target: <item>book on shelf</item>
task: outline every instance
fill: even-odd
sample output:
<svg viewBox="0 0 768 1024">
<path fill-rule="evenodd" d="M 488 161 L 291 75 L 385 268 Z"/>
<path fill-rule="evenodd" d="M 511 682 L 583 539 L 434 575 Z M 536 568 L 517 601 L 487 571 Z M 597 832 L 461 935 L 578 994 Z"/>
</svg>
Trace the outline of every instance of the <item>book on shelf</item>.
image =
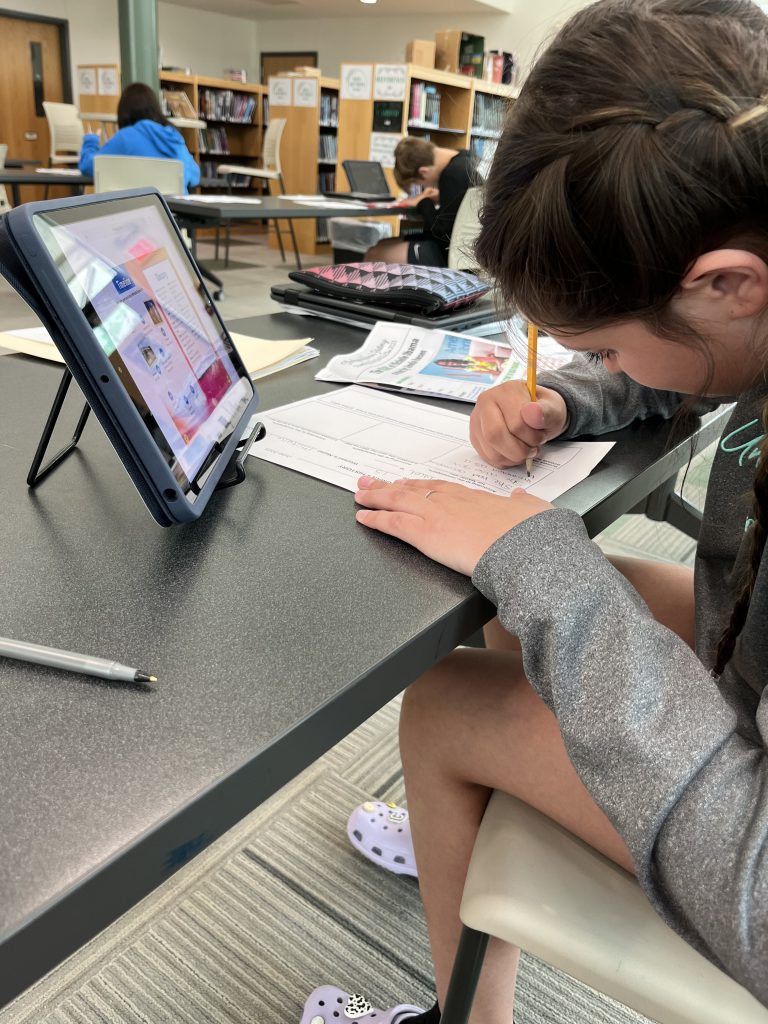
<svg viewBox="0 0 768 1024">
<path fill-rule="evenodd" d="M 440 113 L 441 97 L 436 87 L 422 82 L 414 81 L 411 85 L 411 89 L 408 122 L 409 126 L 420 127 L 439 127 Z"/>
<path fill-rule="evenodd" d="M 206 120 L 218 120 L 248 124 L 252 124 L 256 106 L 256 97 L 246 94 L 227 89 L 206 88 L 200 88 L 198 92 L 199 116 Z"/>
<path fill-rule="evenodd" d="M 246 69 L 225 69 L 224 76 L 227 80 L 240 83 L 245 84 L 247 80 L 247 76 Z"/>
<path fill-rule="evenodd" d="M 319 145 L 318 156 L 319 160 L 329 162 L 335 162 L 337 158 L 337 149 L 336 136 L 333 134 L 325 134 L 321 132 L 319 136 Z"/>
<path fill-rule="evenodd" d="M 231 153 L 229 141 L 225 128 L 208 126 L 206 129 L 198 129 L 198 144 L 200 154 L 210 154 L 227 155 Z"/>
<path fill-rule="evenodd" d="M 478 92 L 475 97 L 472 122 L 472 131 L 480 133 L 501 133 L 508 108 L 508 101 L 503 97 L 493 96 Z"/>
<path fill-rule="evenodd" d="M 161 89 L 161 101 L 164 115 L 173 117 L 197 119 L 198 115 L 188 95 L 182 90 Z"/>
<path fill-rule="evenodd" d="M 335 92 L 321 92 L 319 117 L 321 126 L 326 127 L 338 127 L 338 94 Z"/>
</svg>

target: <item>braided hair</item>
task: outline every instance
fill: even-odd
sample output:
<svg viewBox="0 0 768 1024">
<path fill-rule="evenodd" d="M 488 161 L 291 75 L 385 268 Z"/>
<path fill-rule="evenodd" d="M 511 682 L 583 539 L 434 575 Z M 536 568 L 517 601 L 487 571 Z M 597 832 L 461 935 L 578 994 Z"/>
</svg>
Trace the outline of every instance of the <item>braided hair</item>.
<svg viewBox="0 0 768 1024">
<path fill-rule="evenodd" d="M 584 331 L 633 319 L 642 322 L 657 335 L 697 349 L 706 356 L 711 380 L 714 368 L 705 337 L 669 307 L 687 271 L 701 254 L 737 243 L 768 262 L 768 18 L 750 0 L 600 0 L 571 17 L 535 65 L 511 111 L 488 178 L 476 252 L 480 265 L 496 279 L 505 304 L 542 326 Z M 755 474 L 749 567 L 716 654 L 714 670 L 719 674 L 731 656 L 744 623 L 768 531 L 768 440 L 763 441 Z M 762 418 L 768 432 L 768 402 Z"/>
</svg>

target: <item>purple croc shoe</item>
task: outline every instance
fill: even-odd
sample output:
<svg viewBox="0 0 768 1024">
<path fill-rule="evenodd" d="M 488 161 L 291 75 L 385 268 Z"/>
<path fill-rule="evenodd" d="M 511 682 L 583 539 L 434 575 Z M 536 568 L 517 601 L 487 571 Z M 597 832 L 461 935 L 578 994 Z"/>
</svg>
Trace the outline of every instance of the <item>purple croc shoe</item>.
<svg viewBox="0 0 768 1024">
<path fill-rule="evenodd" d="M 353 846 L 368 859 L 394 873 L 418 877 L 414 854 L 408 812 L 395 804 L 369 801 L 355 808 L 348 821 L 347 828 L 348 837 Z"/>
<path fill-rule="evenodd" d="M 402 1004 L 385 1011 L 374 1008 L 363 996 L 347 993 L 334 986 L 322 986 L 312 991 L 305 1004 L 301 1024 L 346 1024 L 350 1021 L 360 1021 L 366 1024 L 399 1024 L 425 1011 L 415 1006 Z"/>
</svg>

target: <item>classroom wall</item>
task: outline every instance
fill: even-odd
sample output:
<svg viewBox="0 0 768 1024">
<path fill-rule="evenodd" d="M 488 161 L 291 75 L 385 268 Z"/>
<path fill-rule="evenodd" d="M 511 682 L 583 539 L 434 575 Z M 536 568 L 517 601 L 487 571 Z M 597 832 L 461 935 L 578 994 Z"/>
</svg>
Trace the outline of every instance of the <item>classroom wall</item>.
<svg viewBox="0 0 768 1024">
<path fill-rule="evenodd" d="M 342 62 L 367 61 L 396 62 L 403 61 L 407 41 L 420 38 L 431 40 L 438 29 L 457 28 L 485 37 L 487 48 L 504 49 L 518 54 L 524 71 L 539 48 L 570 13 L 586 5 L 589 0 L 518 0 L 512 14 L 443 15 L 410 15 L 401 17 L 359 16 L 341 19 L 301 19 L 263 20 L 259 22 L 258 40 L 261 51 L 317 50 L 323 73 L 336 77 Z"/>
<path fill-rule="evenodd" d="M 158 6 L 158 31 L 163 65 L 190 67 L 193 73 L 223 78 L 225 68 L 246 68 L 248 82 L 258 82 L 260 78 L 258 43 L 260 27 L 255 20 L 222 15 L 162 1 Z"/>
<path fill-rule="evenodd" d="M 258 81 L 259 70 L 256 21 L 250 19 L 236 18 L 162 2 L 158 6 L 158 32 L 163 64 L 190 67 L 195 73 L 221 77 L 226 67 L 243 67 L 248 70 L 248 81 Z M 120 55 L 117 0 L 7 0 L 2 6 L 12 11 L 65 19 L 69 21 L 71 54 L 73 77 L 78 64 L 101 63 L 120 63 Z M 77 100 L 76 89 L 73 84 L 73 96 Z"/>
</svg>

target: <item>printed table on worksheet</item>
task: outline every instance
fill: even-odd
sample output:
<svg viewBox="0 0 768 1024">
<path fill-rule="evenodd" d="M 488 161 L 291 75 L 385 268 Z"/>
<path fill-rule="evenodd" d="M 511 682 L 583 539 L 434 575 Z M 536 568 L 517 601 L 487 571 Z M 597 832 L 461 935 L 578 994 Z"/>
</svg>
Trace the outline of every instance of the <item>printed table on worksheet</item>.
<svg viewBox="0 0 768 1024">
<path fill-rule="evenodd" d="M 389 481 L 403 478 L 442 479 L 504 495 L 519 486 L 548 501 L 555 498 L 586 477 L 611 448 L 614 442 L 567 442 L 546 444 L 534 462 L 532 477 L 527 476 L 524 465 L 501 470 L 484 463 L 469 443 L 469 420 L 467 416 L 354 385 L 347 388 L 273 409 L 259 415 L 267 429 L 266 437 L 250 450 L 254 456 L 355 492 L 360 475 L 368 475 Z"/>
</svg>

